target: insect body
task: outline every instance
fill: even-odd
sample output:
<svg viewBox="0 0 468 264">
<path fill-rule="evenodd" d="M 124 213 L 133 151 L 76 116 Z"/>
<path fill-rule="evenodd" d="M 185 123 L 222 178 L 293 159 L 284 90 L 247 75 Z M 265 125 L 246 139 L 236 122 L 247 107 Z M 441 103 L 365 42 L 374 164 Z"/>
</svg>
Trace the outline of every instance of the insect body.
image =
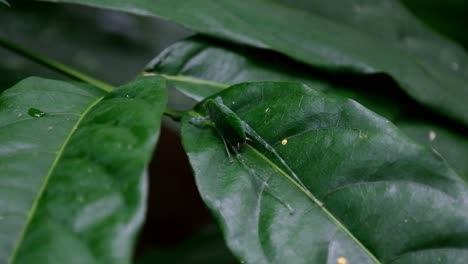
<svg viewBox="0 0 468 264">
<path fill-rule="evenodd" d="M 254 141 L 271 153 L 289 173 L 291 178 L 302 190 L 311 199 L 321 207 L 322 203 L 312 195 L 294 172 L 287 164 L 271 145 L 267 142 L 259 135 L 244 121 L 239 118 L 230 108 L 225 105 L 220 97 L 216 97 L 215 99 L 208 99 L 204 105 L 208 113 L 209 117 L 195 118 L 190 121 L 195 124 L 199 124 L 200 122 L 210 122 L 215 128 L 224 143 L 228 157 L 232 161 L 230 149 L 235 152 L 236 156 L 243 166 L 256 176 L 264 180 L 264 179 L 256 174 L 254 170 L 250 169 L 246 164 L 244 159 L 240 153 L 241 146 L 246 143 L 247 140 Z M 275 195 L 278 200 L 284 204 L 292 213 L 292 208 L 276 195 Z"/>
<path fill-rule="evenodd" d="M 217 97 L 214 99 L 208 99 L 205 104 L 205 106 L 209 114 L 209 119 L 214 123 L 217 130 L 220 135 L 224 141 L 227 148 L 227 145 L 236 146 L 238 151 L 241 145 L 246 142 L 247 138 L 246 132 L 244 127 L 243 122 L 233 111 L 223 104 L 221 97 Z"/>
</svg>

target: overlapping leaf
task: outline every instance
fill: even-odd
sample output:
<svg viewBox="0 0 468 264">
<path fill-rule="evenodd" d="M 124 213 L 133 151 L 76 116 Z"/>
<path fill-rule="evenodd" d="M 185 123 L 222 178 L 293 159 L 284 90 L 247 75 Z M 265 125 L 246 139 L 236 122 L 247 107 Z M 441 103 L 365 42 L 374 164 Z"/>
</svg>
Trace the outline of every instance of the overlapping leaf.
<svg viewBox="0 0 468 264">
<path fill-rule="evenodd" d="M 179 42 L 171 46 L 164 51 L 148 65 L 147 71 L 162 74 L 168 79 L 170 84 L 192 98 L 198 101 L 224 89 L 230 84 L 251 81 L 291 81 L 304 83 L 315 89 L 325 93 L 338 95 L 354 99 L 368 108 L 394 122 L 416 141 L 434 148 L 441 153 L 461 176 L 468 180 L 468 174 L 465 161 L 468 157 L 467 148 L 468 141 L 459 133 L 441 127 L 425 117 L 410 121 L 406 120 L 408 113 L 415 115 L 420 106 L 409 100 L 404 95 L 390 93 L 384 89 L 385 82 L 381 83 L 356 79 L 351 76 L 331 75 L 315 70 L 272 52 L 224 44 L 204 38 L 196 37 Z M 434 142 L 429 141 L 429 135 L 432 131 L 437 134 Z M 374 90 L 379 85 L 379 91 Z"/>
<path fill-rule="evenodd" d="M 311 263 L 424 263 L 436 261 L 440 263 L 465 263 L 468 256 L 468 186 L 447 165 L 437 153 L 410 140 L 392 124 L 353 101 L 325 95 L 301 84 L 271 83 L 249 83 L 236 85 L 218 94 L 224 102 L 274 147 L 312 193 L 323 202 L 323 207 L 315 203 L 300 189 L 293 184 L 285 169 L 255 141 L 246 143 L 241 150 L 242 165 L 239 158 L 230 164 L 222 141 L 212 127 L 202 128 L 191 124 L 189 114 L 184 118 L 182 130 L 183 143 L 195 173 L 198 187 L 203 198 L 220 222 L 231 250 L 243 261 L 250 263 Z M 201 104 L 195 109 L 199 114 L 206 115 Z M 287 203 L 295 210 L 292 214 L 283 203 Z"/>
<path fill-rule="evenodd" d="M 182 0 L 166 0 L 150 1 L 138 0 L 130 2 L 122 0 L 59 0 L 63 2 L 79 3 L 147 15 L 154 15 L 174 21 L 196 31 L 216 37 L 263 48 L 273 49 L 299 61 L 321 68 L 333 71 L 346 71 L 367 74 L 384 72 L 392 76 L 408 94 L 421 103 L 464 124 L 468 124 L 468 106 L 465 101 L 468 96 L 466 85 L 468 78 L 468 54 L 457 45 L 429 31 L 404 8 L 399 1 L 370 0 L 362 1 L 351 0 L 345 1 L 272 0 L 252 0 L 247 5 L 244 1 L 222 0 L 217 1 L 203 0 L 192 1 Z"/>
<path fill-rule="evenodd" d="M 162 112 L 166 101 L 165 80 L 157 77 L 140 79 L 117 89 L 107 95 L 83 85 L 30 77 L 2 93 L 0 100 L 0 263 L 130 263 L 135 236 L 143 220 L 145 207 L 146 187 L 145 167 L 149 160 L 158 136 Z"/>
</svg>

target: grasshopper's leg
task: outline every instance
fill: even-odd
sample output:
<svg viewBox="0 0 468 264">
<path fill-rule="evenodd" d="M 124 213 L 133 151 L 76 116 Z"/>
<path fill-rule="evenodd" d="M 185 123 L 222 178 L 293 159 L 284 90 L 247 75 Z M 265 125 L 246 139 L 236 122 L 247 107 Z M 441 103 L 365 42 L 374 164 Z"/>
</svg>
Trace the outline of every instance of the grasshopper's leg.
<svg viewBox="0 0 468 264">
<path fill-rule="evenodd" d="M 227 155 L 228 155 L 229 161 L 230 162 L 232 163 L 233 161 L 232 157 L 229 150 L 227 143 L 224 137 L 219 133 L 217 133 L 221 135 L 220 136 L 224 144 Z"/>
<path fill-rule="evenodd" d="M 257 141 L 266 149 L 275 156 L 280 163 L 286 168 L 289 173 L 293 177 L 297 184 L 299 184 L 307 194 L 315 203 L 321 207 L 324 204 L 316 198 L 306 187 L 295 173 L 287 164 L 276 151 L 271 145 L 270 145 L 247 124 L 246 122 L 242 121 L 242 124 L 247 135 L 251 136 L 251 137 Z"/>
<path fill-rule="evenodd" d="M 213 122 L 208 118 L 210 117 L 198 116 L 197 117 L 193 117 L 188 121 L 192 124 L 198 127 L 202 128 L 210 126 L 216 128 L 216 127 Z M 222 134 L 221 134 L 219 130 L 216 129 L 218 133 L 224 144 L 226 152 L 228 156 L 230 162 L 233 162 L 232 156 L 231 155 L 226 141 Z"/>
<path fill-rule="evenodd" d="M 189 119 L 189 123 L 190 123 L 198 127 L 202 128 L 206 127 L 213 126 L 213 122 L 209 119 L 209 117 L 200 116 L 196 116 Z"/>
<path fill-rule="evenodd" d="M 233 149 L 236 155 L 236 157 L 244 168 L 245 169 L 251 174 L 261 181 L 263 187 L 276 199 L 287 208 L 290 214 L 294 214 L 294 209 L 283 199 L 281 197 L 273 188 L 271 188 L 266 179 L 256 173 L 253 169 L 248 166 L 245 160 L 237 149 L 233 147 L 232 149 Z"/>
</svg>

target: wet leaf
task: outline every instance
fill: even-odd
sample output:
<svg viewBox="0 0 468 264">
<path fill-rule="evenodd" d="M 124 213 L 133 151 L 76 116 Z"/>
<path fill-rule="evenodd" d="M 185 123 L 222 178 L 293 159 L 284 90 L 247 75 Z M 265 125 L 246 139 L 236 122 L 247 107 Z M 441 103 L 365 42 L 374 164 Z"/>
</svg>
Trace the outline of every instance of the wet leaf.
<svg viewBox="0 0 468 264">
<path fill-rule="evenodd" d="M 140 79 L 118 88 L 106 95 L 88 86 L 38 78 L 28 78 L 2 93 L 0 97 L 0 225 L 0 263 L 130 263 L 136 234 L 143 221 L 146 199 L 147 183 L 145 167 L 149 161 L 158 136 L 161 118 L 166 101 L 165 80 L 156 77 Z"/>
<path fill-rule="evenodd" d="M 409 139 L 391 123 L 353 101 L 323 94 L 301 84 L 268 82 L 238 84 L 218 94 L 230 108 L 276 150 L 311 192 L 323 203 L 323 207 L 312 201 L 303 190 L 297 187 L 282 165 L 267 151 L 254 141 L 247 143 L 240 149 L 244 167 L 239 158 L 230 163 L 222 141 L 213 127 L 200 127 L 190 122 L 191 115 L 184 117 L 182 131 L 183 143 L 195 173 L 198 187 L 202 197 L 222 226 L 229 247 L 240 260 L 249 263 L 322 263 L 334 263 L 345 260 L 349 263 L 421 263 L 437 261 L 441 263 L 464 263 L 468 254 L 468 204 L 468 186 L 445 162 L 436 152 Z M 206 115 L 200 103 L 195 109 L 198 114 Z M 292 214 L 281 200 L 288 204 L 295 210 Z"/>
</svg>

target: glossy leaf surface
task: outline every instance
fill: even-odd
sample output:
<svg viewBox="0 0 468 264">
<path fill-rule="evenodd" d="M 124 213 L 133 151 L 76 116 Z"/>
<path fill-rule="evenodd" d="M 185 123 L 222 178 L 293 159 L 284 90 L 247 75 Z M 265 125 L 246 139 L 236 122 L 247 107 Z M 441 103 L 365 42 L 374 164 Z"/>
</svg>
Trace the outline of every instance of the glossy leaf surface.
<svg viewBox="0 0 468 264">
<path fill-rule="evenodd" d="M 468 54 L 456 44 L 433 33 L 407 11 L 399 1 L 370 0 L 362 1 L 351 0 L 343 1 L 273 0 L 252 0 L 247 5 L 244 1 L 220 0 L 215 2 L 208 0 L 161 0 L 155 1 L 135 0 L 130 3 L 124 0 L 61 0 L 61 2 L 78 3 L 125 11 L 145 15 L 153 15 L 168 19 L 201 33 L 236 42 L 274 50 L 283 53 L 296 60 L 321 68 L 333 71 L 343 71 L 367 74 L 384 72 L 392 76 L 409 95 L 421 103 L 464 124 L 468 124 L 468 106 L 465 101 L 468 96 L 466 85 L 468 78 Z"/>
<path fill-rule="evenodd" d="M 325 95 L 301 84 L 271 82 L 238 84 L 219 93 L 227 105 L 271 145 L 295 172 L 310 191 L 324 203 L 323 208 L 313 202 L 290 179 L 282 166 L 255 141 L 242 145 L 241 154 L 244 165 L 238 159 L 230 163 L 221 139 L 212 127 L 200 127 L 191 123 L 189 114 L 184 118 L 182 130 L 183 143 L 195 173 L 198 187 L 203 198 L 221 224 L 229 246 L 239 259 L 248 263 L 309 263 L 336 263 L 345 259 L 349 263 L 427 263 L 436 260 L 440 263 L 465 263 L 468 253 L 468 186 L 444 161 L 437 153 L 410 140 L 392 124 L 353 101 Z M 199 104 L 195 110 L 200 114 L 207 114 Z M 295 211 L 291 214 L 281 200 L 290 205 Z"/>
<path fill-rule="evenodd" d="M 233 45 L 197 36 L 176 43 L 168 47 L 151 62 L 146 66 L 146 71 L 164 75 L 168 79 L 168 83 L 193 99 L 199 101 L 218 92 L 231 85 L 242 82 L 263 81 L 286 81 L 303 83 L 325 93 L 339 95 L 354 99 L 388 118 L 392 119 L 398 116 L 402 108 L 392 103 L 382 86 L 377 93 L 373 86 L 366 89 L 361 88 L 366 85 L 366 81 L 349 75 L 331 74 L 315 69 L 304 64 L 298 63 L 286 57 L 274 52 Z"/>
<path fill-rule="evenodd" d="M 158 136 L 162 113 L 167 99 L 164 78 L 142 78 L 105 94 L 83 85 L 36 78 L 28 78 L 2 93 L 0 100 L 0 263 L 130 263 L 136 234 L 143 220 L 146 196 L 146 180 L 145 167 L 149 161 Z"/>
<path fill-rule="evenodd" d="M 441 154 L 460 176 L 462 176 L 468 183 L 468 163 L 466 162 L 468 159 L 468 139 L 459 134 L 444 128 L 426 123 L 418 122 L 402 121 L 395 124 L 410 137 L 415 140 L 415 141 L 433 148 Z"/>
<path fill-rule="evenodd" d="M 421 106 L 410 100 L 401 94 L 395 94 L 385 90 L 385 80 L 381 83 L 367 79 L 358 79 L 348 76 L 328 74 L 312 69 L 306 65 L 297 63 L 285 57 L 273 52 L 247 48 L 210 40 L 205 38 L 197 37 L 175 43 L 166 49 L 148 65 L 146 70 L 158 74 L 162 74 L 167 78 L 170 85 L 197 101 L 221 91 L 229 85 L 241 82 L 264 81 L 281 81 L 300 82 L 327 94 L 338 95 L 356 100 L 361 104 L 379 114 L 392 121 L 397 121 L 396 125 L 416 141 L 434 148 L 442 154 L 453 168 L 463 177 L 468 179 L 467 163 L 465 162 L 468 158 L 468 140 L 459 133 L 436 125 L 433 120 L 429 120 L 427 116 L 409 121 L 407 115 L 421 112 Z M 428 140 L 430 131 L 434 131 L 438 136 L 433 143 Z M 391 88 L 391 84 L 387 84 L 387 90 Z M 374 87 L 380 87 L 377 92 Z"/>
</svg>

